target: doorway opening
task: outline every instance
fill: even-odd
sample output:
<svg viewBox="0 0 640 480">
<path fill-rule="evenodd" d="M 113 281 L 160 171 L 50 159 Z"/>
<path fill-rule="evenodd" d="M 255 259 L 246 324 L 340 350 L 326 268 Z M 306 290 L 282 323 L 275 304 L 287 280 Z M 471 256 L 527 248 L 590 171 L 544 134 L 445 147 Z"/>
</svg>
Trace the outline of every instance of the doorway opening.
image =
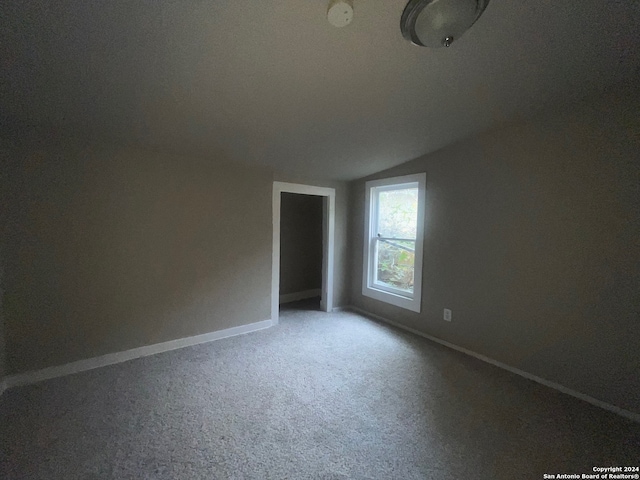
<svg viewBox="0 0 640 480">
<path fill-rule="evenodd" d="M 271 317 L 274 324 L 278 323 L 280 303 L 320 296 L 320 311 L 331 312 L 333 308 L 333 271 L 335 216 L 335 189 L 274 181 L 273 194 L 273 244 Z M 311 269 L 321 253 L 321 281 L 319 291 L 317 287 L 295 290 L 291 283 L 302 278 L 304 286 L 317 285 L 317 271 L 304 272 L 290 276 L 281 277 L 281 244 L 291 246 L 291 242 L 297 242 L 298 246 L 293 245 L 295 252 L 287 252 L 287 262 L 303 262 Z M 295 209 L 308 208 L 311 217 L 320 212 L 321 224 L 321 231 L 318 225 L 309 225 L 306 232 L 292 232 L 296 227 L 290 224 L 296 220 L 288 217 L 293 209 L 295 217 Z M 321 232 L 321 250 L 319 244 L 308 248 L 302 246 L 306 237 L 309 242 L 309 236 Z M 283 208 L 287 218 L 283 218 Z M 293 258 L 289 258 L 289 253 L 293 253 Z"/>
<path fill-rule="evenodd" d="M 280 271 L 279 298 L 280 310 L 287 309 L 320 310 L 320 306 L 322 282 L 322 223 L 324 197 L 284 192 L 281 195 L 280 240 Z"/>
</svg>

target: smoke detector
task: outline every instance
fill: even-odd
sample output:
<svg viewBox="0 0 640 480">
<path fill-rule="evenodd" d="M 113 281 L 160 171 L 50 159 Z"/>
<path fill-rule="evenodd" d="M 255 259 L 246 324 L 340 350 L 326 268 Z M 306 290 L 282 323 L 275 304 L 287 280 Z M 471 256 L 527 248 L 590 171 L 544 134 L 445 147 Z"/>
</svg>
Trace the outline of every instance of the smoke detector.
<svg viewBox="0 0 640 480">
<path fill-rule="evenodd" d="M 401 19 L 401 28 L 403 36 L 412 43 L 419 46 L 434 47 L 449 47 L 453 41 L 459 39 L 476 21 L 484 11 L 490 0 L 410 0 L 406 6 Z"/>
<path fill-rule="evenodd" d="M 327 16 L 329 23 L 334 26 L 340 28 L 347 26 L 353 21 L 353 0 L 332 0 L 329 4 Z"/>
</svg>

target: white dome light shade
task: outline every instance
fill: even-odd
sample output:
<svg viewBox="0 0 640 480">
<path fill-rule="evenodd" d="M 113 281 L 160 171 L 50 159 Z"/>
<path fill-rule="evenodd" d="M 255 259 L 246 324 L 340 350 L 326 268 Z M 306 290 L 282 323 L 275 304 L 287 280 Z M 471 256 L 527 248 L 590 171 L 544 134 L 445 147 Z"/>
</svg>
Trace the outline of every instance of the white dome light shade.
<svg viewBox="0 0 640 480">
<path fill-rule="evenodd" d="M 404 37 L 416 45 L 431 47 L 449 46 L 453 41 L 458 39 L 472 26 L 482 13 L 490 0 L 410 0 L 403 13 L 401 21 L 401 29 Z"/>
</svg>

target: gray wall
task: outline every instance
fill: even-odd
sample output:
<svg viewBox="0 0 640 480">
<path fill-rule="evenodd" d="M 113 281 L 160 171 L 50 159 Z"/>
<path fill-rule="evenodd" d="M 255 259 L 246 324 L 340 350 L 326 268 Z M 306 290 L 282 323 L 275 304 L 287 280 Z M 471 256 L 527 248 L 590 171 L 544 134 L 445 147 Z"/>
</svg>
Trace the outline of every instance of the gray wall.
<svg viewBox="0 0 640 480">
<path fill-rule="evenodd" d="M 8 190 L 10 169 L 2 166 L 7 164 L 1 161 L 6 157 L 0 154 L 0 384 L 7 374 L 6 363 L 6 347 L 4 309 L 5 269 L 5 249 L 4 245 L 5 241 L 8 237 L 8 210 L 7 206 L 8 198 Z"/>
<path fill-rule="evenodd" d="M 286 193 L 282 193 L 281 204 L 280 295 L 322 288 L 323 234 L 323 197 Z"/>
<path fill-rule="evenodd" d="M 351 200 L 352 278 L 352 302 L 356 306 L 602 400 L 640 413 L 640 150 L 640 102 L 636 93 L 625 90 L 545 114 L 531 121 L 514 122 L 374 176 L 369 179 L 419 172 L 427 173 L 426 232 L 424 251 L 422 312 L 417 314 L 361 296 L 364 180 L 353 183 Z M 453 309 L 453 322 L 443 322 L 443 308 Z"/>
<path fill-rule="evenodd" d="M 119 149 L 79 144 L 48 146 L 31 145 L 3 151 L 3 163 L 10 171 L 6 200 L 10 207 L 4 240 L 7 254 L 5 308 L 8 372 L 16 373 L 268 319 L 270 313 L 272 222 L 271 202 L 273 174 L 268 170 L 238 166 L 215 166 L 213 161 L 177 157 L 131 149 Z"/>
<path fill-rule="evenodd" d="M 5 366 L 6 358 L 6 348 L 5 335 L 4 318 L 2 302 L 2 298 L 1 281 L 0 284 L 0 384 L 4 378 L 6 374 L 6 364 Z"/>
</svg>

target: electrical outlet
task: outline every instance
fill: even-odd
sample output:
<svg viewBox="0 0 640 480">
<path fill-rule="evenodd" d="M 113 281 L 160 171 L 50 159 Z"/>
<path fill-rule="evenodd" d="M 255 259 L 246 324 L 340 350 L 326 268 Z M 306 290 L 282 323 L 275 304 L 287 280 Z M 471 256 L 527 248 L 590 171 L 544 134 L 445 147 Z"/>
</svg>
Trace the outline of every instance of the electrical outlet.
<svg viewBox="0 0 640 480">
<path fill-rule="evenodd" d="M 452 311 L 449 309 L 444 308 L 444 320 L 450 322 L 452 319 Z"/>
</svg>

